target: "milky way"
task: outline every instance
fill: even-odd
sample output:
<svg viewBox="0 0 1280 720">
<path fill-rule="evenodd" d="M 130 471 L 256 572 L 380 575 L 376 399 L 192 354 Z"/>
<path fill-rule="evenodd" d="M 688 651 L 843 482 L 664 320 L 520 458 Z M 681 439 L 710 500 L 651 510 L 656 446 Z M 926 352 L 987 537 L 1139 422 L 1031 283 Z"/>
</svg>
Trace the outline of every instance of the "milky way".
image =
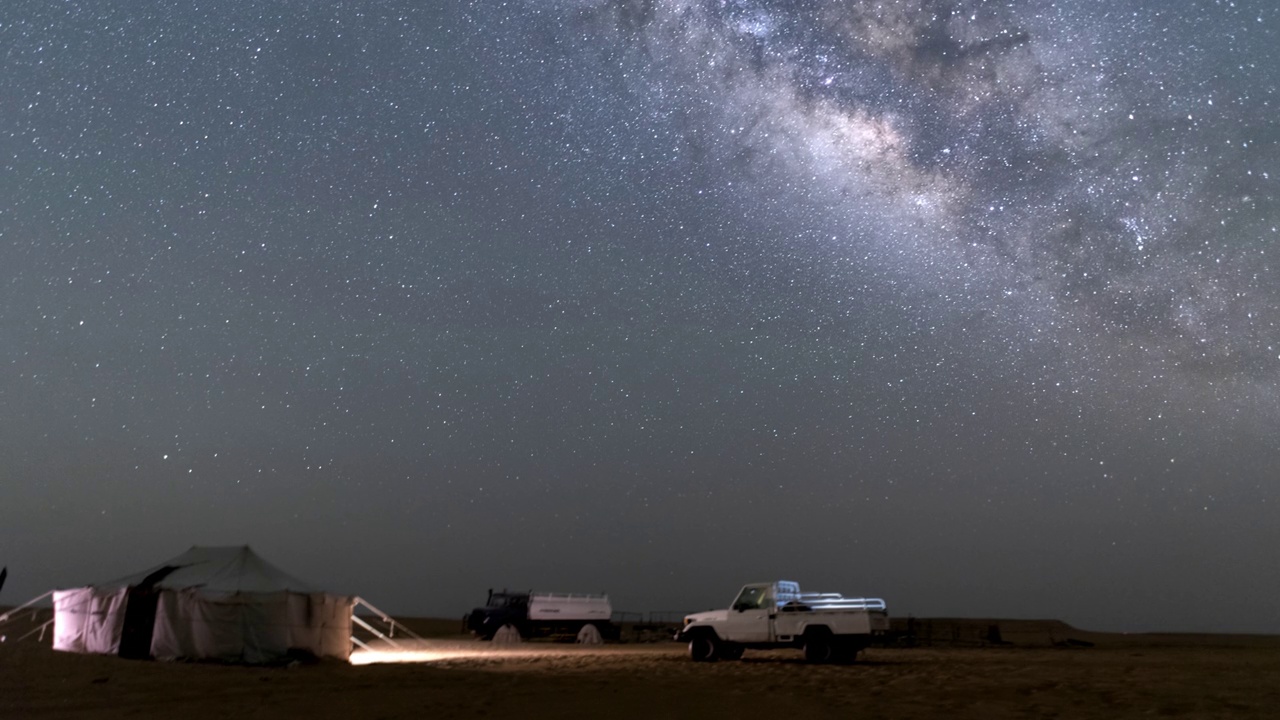
<svg viewBox="0 0 1280 720">
<path fill-rule="evenodd" d="M 1219 415 L 1250 411 L 1250 420 L 1275 420 L 1276 277 L 1266 253 L 1275 237 L 1275 71 L 1268 9 L 1207 4 L 1179 11 L 1124 3 L 1095 16 L 1045 3 L 925 2 L 763 3 L 758 2 L 587 4 L 577 23 L 554 20 L 570 61 L 620 76 L 626 97 L 644 117 L 623 128 L 651 130 L 671 146 L 659 162 L 689 163 L 683 181 L 710 162 L 728 200 L 794 216 L 804 230 L 777 238 L 782 244 L 810 234 L 821 251 L 932 296 L 926 313 L 937 321 L 972 322 L 1011 355 L 1030 354 L 1032 362 L 1016 370 L 1052 383 L 1097 386 L 1094 392 L 1150 390 L 1149 397 Z M 1050 368 L 1036 347 L 1052 344 Z M 1198 389 L 1215 383 L 1221 388 L 1209 399 Z"/>
<path fill-rule="evenodd" d="M 1054 615 L 1103 627 L 1280 629 L 1271 598 L 1280 589 L 1275 484 L 1280 416 L 1280 231 L 1280 13 L 1268 2 L 536 0 L 503 3 L 321 3 L 9 2 L 0 12 L 0 293 L 0 545 L 18 589 L 91 581 L 115 553 L 141 559 L 102 572 L 121 575 L 196 543 L 252 543 L 302 576 L 332 579 L 398 611 L 452 614 L 492 585 L 611 590 L 625 609 L 696 609 L 748 582 L 776 575 L 886 597 L 903 613 Z M 420 571 L 388 573 L 409 557 Z"/>
</svg>

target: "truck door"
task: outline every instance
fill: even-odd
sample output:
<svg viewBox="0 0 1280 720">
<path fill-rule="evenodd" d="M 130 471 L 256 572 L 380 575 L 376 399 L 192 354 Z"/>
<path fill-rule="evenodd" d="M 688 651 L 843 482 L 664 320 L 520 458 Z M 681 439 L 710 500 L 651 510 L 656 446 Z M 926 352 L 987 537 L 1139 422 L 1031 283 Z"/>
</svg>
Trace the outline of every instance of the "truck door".
<svg viewBox="0 0 1280 720">
<path fill-rule="evenodd" d="M 768 642 L 772 640 L 772 618 L 775 604 L 771 584 L 745 586 L 729 609 L 728 617 L 724 625 L 724 639 L 736 642 Z"/>
</svg>

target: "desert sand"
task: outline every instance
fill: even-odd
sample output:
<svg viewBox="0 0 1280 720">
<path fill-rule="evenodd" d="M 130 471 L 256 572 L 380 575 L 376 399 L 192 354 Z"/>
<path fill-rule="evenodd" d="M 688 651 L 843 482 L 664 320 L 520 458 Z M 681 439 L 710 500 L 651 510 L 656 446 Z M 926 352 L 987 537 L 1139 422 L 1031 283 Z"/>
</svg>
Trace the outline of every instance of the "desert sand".
<svg viewBox="0 0 1280 720">
<path fill-rule="evenodd" d="M 457 621 L 406 621 L 427 639 L 411 646 L 420 662 L 349 664 L 332 661 L 272 668 L 138 661 L 55 652 L 35 639 L 0 643 L 0 718 L 508 718 L 702 718 L 717 717 L 880 718 L 1280 718 L 1280 638 L 1267 636 L 1085 634 L 1059 623 L 1026 621 L 931 621 L 931 647 L 871 647 L 852 665 L 807 665 L 796 651 L 747 652 L 742 661 L 696 664 L 686 660 L 684 647 L 673 642 L 625 643 L 593 647 L 536 641 L 504 648 L 457 635 Z M 999 626 L 1001 643 L 986 642 L 992 624 Z"/>
</svg>

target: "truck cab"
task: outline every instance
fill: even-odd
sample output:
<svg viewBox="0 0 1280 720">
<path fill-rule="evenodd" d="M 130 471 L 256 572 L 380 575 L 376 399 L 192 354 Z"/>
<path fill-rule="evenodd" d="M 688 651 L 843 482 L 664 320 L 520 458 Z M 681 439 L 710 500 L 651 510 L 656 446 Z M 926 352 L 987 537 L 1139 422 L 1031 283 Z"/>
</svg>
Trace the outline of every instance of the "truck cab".
<svg viewBox="0 0 1280 720">
<path fill-rule="evenodd" d="M 777 605 L 775 583 L 759 583 L 744 586 L 730 607 L 730 611 L 726 615 L 720 633 L 723 639 L 739 643 L 770 642 L 774 639 L 774 625 L 771 621 L 775 614 Z"/>
<path fill-rule="evenodd" d="M 468 614 L 466 624 L 468 629 L 479 638 L 490 639 L 501 628 L 507 625 L 518 625 L 527 619 L 530 592 L 512 592 L 505 590 L 496 593 L 490 588 L 486 604 L 482 607 L 476 608 Z"/>
</svg>

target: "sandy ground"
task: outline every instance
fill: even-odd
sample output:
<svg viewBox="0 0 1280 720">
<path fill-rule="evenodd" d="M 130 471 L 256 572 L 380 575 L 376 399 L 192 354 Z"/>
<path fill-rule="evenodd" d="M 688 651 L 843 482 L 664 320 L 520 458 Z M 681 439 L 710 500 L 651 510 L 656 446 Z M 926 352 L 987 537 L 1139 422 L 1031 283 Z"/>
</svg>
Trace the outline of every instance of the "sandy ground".
<svg viewBox="0 0 1280 720">
<path fill-rule="evenodd" d="M 1016 626 L 1003 634 L 1024 642 L 994 647 L 873 648 L 849 666 L 807 666 L 796 651 L 748 652 L 742 662 L 691 663 L 676 643 L 621 644 L 592 647 L 534 642 L 503 648 L 450 634 L 457 621 L 418 622 L 419 631 L 437 635 L 414 647 L 427 662 L 350 665 L 333 661 L 278 669 L 137 661 L 59 653 L 33 641 L 0 643 L 0 718 L 509 718 L 682 718 L 787 716 L 809 718 L 1121 718 L 1133 717 L 1280 718 L 1280 638 L 1228 636 L 1132 636 L 1073 633 L 1094 646 L 1052 647 L 1064 639 L 1061 626 L 1020 635 Z"/>
</svg>

